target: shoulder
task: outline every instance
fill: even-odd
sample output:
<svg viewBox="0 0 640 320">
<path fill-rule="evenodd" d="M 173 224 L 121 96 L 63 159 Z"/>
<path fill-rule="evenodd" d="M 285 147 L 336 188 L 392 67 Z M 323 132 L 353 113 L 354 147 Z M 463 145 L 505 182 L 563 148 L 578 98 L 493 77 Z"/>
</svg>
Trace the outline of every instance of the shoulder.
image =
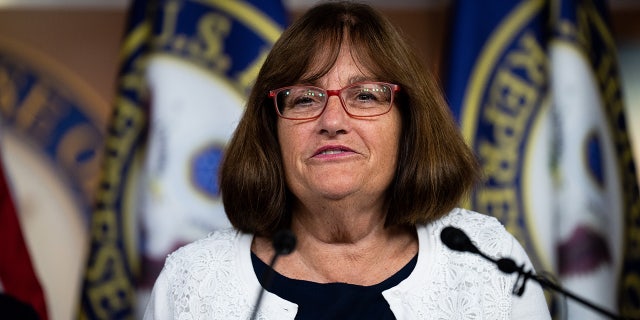
<svg viewBox="0 0 640 320">
<path fill-rule="evenodd" d="M 164 269 L 169 272 L 176 269 L 185 270 L 196 270 L 196 267 L 206 265 L 212 267 L 218 266 L 234 260 L 237 253 L 238 240 L 243 235 L 235 229 L 229 228 L 214 231 L 204 238 L 195 241 L 181 247 L 168 255 L 165 261 Z"/>
<path fill-rule="evenodd" d="M 446 215 L 433 223 L 437 224 L 441 224 L 444 226 L 449 225 L 453 225 L 460 228 L 473 226 L 481 228 L 502 228 L 504 229 L 502 225 L 495 217 L 462 208 L 455 208 Z"/>
<path fill-rule="evenodd" d="M 252 235 L 239 232 L 233 229 L 224 229 L 210 233 L 207 237 L 197 240 L 182 247 L 167 256 L 164 267 L 154 285 L 147 309 L 151 319 L 154 315 L 161 318 L 183 318 L 188 314 L 187 319 L 197 314 L 203 317 L 220 319 L 237 318 L 239 312 L 246 313 L 250 311 L 250 293 L 259 288 L 258 280 L 250 280 L 251 268 L 249 252 Z M 185 309 L 186 305 L 194 309 Z"/>
<path fill-rule="evenodd" d="M 416 281 L 421 287 L 430 289 L 415 291 L 419 302 L 428 301 L 424 308 L 423 314 L 431 314 L 438 318 L 447 318 L 467 316 L 471 318 L 480 316 L 486 319 L 510 319 L 512 299 L 511 291 L 515 278 L 499 271 L 496 265 L 475 254 L 451 250 L 443 244 L 440 234 L 445 227 L 452 226 L 462 230 L 483 253 L 491 257 L 510 255 L 514 240 L 498 220 L 490 216 L 468 210 L 456 208 L 443 217 L 428 224 L 418 227 L 420 245 Z M 461 306 L 466 306 L 461 310 L 457 310 Z"/>
<path fill-rule="evenodd" d="M 482 253 L 491 258 L 511 258 L 519 265 L 524 265 L 525 269 L 533 269 L 528 256 L 518 242 L 495 217 L 464 209 L 456 208 L 443 217 L 428 224 L 417 227 L 420 244 L 418 261 L 413 278 L 415 286 L 407 289 L 415 295 L 414 304 L 419 313 L 440 318 L 464 317 L 475 318 L 479 316 L 486 319 L 510 319 L 523 310 L 541 309 L 537 314 L 543 314 L 546 304 L 541 289 L 535 284 L 527 284 L 526 297 L 513 299 L 512 289 L 517 279 L 516 274 L 506 274 L 500 271 L 495 264 L 476 254 L 451 250 L 443 244 L 440 235 L 444 227 L 451 226 L 462 230 Z M 548 319 L 548 315 L 539 317 Z M 413 288 L 429 288 L 423 290 Z"/>
<path fill-rule="evenodd" d="M 448 214 L 440 219 L 432 223 L 433 232 L 438 235 L 437 239 L 440 241 L 439 233 L 447 226 L 452 226 L 462 230 L 483 253 L 493 256 L 506 256 L 512 254 L 515 246 L 518 246 L 517 241 L 505 228 L 497 218 L 473 211 L 460 208 L 456 208 Z"/>
</svg>

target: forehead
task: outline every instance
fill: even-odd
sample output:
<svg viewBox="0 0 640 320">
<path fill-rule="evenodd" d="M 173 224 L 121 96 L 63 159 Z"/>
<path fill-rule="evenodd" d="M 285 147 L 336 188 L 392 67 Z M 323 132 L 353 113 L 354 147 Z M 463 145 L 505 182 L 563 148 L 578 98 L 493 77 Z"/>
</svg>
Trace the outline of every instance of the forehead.
<svg viewBox="0 0 640 320">
<path fill-rule="evenodd" d="M 352 44 L 345 40 L 339 48 L 332 48 L 325 46 L 315 50 L 306 69 L 299 81 L 314 83 L 332 73 L 337 73 L 345 80 L 351 83 L 368 80 L 372 80 L 376 78 L 374 70 L 377 69 L 377 64 L 371 59 L 367 53 L 368 50 Z"/>
</svg>

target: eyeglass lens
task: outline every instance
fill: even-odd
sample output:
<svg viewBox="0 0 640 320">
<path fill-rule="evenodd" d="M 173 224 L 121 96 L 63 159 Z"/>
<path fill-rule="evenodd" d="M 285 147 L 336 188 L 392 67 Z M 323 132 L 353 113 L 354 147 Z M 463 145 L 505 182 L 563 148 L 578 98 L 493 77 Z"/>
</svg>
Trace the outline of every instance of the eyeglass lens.
<svg viewBox="0 0 640 320">
<path fill-rule="evenodd" d="M 362 83 L 343 88 L 337 92 L 344 106 L 348 113 L 354 116 L 373 116 L 382 114 L 388 111 L 391 106 L 392 98 L 392 89 L 388 84 L 372 83 Z M 278 92 L 276 96 L 276 104 L 281 115 L 288 118 L 312 118 L 320 115 L 323 111 L 330 95 L 336 95 L 332 90 L 330 93 L 323 89 L 315 87 L 305 86 L 295 86 L 284 89 Z"/>
</svg>

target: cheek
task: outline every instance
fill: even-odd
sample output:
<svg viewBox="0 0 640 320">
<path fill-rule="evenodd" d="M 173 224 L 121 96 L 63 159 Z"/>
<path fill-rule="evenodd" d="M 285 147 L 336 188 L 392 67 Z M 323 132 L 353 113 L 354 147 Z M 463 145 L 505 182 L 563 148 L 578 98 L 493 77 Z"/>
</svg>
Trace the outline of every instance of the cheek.
<svg viewBox="0 0 640 320">
<path fill-rule="evenodd" d="M 278 135 L 278 139 L 280 146 L 280 150 L 283 161 L 284 168 L 286 173 L 290 169 L 293 164 L 295 157 L 296 153 L 296 146 L 300 145 L 296 139 L 300 139 L 300 133 L 296 133 L 293 127 L 280 123 L 278 123 L 277 131 Z"/>
<path fill-rule="evenodd" d="M 386 165 L 390 170 L 394 171 L 397 165 L 398 157 L 399 140 L 395 137 L 389 137 L 384 140 L 384 145 L 382 146 L 383 150 L 384 165 Z"/>
<path fill-rule="evenodd" d="M 393 158 L 393 163 L 395 164 L 399 146 L 401 133 L 401 121 L 399 115 L 395 115 L 392 121 L 391 121 L 379 131 L 379 140 L 382 141 L 381 148 L 383 148 L 385 156 Z"/>
</svg>

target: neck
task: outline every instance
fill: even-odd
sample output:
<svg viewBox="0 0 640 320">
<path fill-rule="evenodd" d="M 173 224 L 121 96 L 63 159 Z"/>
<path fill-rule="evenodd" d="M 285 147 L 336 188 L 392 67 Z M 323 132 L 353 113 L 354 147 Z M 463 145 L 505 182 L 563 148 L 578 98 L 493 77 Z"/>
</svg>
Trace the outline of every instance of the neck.
<svg viewBox="0 0 640 320">
<path fill-rule="evenodd" d="M 334 233 L 330 235 L 330 241 L 326 241 L 326 235 L 315 231 L 311 232 L 307 229 L 299 230 L 295 233 L 300 234 L 297 251 L 290 258 L 298 263 L 297 268 L 289 275 L 294 278 L 303 279 L 322 283 L 335 282 L 341 282 L 362 285 L 371 285 L 379 283 L 401 269 L 417 252 L 417 239 L 413 230 L 397 228 L 383 228 L 381 224 L 377 227 L 368 229 L 361 228 L 359 233 L 351 231 L 336 237 Z M 323 237 L 317 237 L 318 233 Z"/>
<path fill-rule="evenodd" d="M 275 269 L 280 273 L 288 277 L 322 283 L 339 282 L 366 285 L 379 283 L 401 269 L 417 252 L 418 246 L 415 228 L 404 228 L 398 227 L 384 228 L 385 212 L 380 206 L 358 207 L 351 204 L 325 202 L 316 210 L 310 210 L 309 206 L 295 206 L 293 210 L 291 228 L 297 238 L 296 250 L 292 254 L 282 257 Z M 273 253 L 268 239 L 260 238 L 254 240 L 253 249 L 263 261 L 268 261 Z"/>
<path fill-rule="evenodd" d="M 321 243 L 334 244 L 354 244 L 367 239 L 378 239 L 383 240 L 387 231 L 383 228 L 386 216 L 386 209 L 384 205 L 380 203 L 368 203 L 363 205 L 349 201 L 324 201 L 315 207 L 313 203 L 303 205 L 299 203 L 293 207 L 292 222 L 291 227 L 296 234 L 316 239 Z"/>
<path fill-rule="evenodd" d="M 368 285 L 378 283 L 391 275 L 404 266 L 417 251 L 417 241 L 414 230 L 409 228 L 384 228 L 385 215 L 382 210 L 373 211 L 346 209 L 351 207 L 325 208 L 322 212 L 294 211 L 292 222 L 292 228 L 298 239 L 298 247 L 290 259 L 299 263 L 299 272 L 290 274 L 295 278 L 305 279 L 318 282 L 341 282 Z"/>
</svg>

